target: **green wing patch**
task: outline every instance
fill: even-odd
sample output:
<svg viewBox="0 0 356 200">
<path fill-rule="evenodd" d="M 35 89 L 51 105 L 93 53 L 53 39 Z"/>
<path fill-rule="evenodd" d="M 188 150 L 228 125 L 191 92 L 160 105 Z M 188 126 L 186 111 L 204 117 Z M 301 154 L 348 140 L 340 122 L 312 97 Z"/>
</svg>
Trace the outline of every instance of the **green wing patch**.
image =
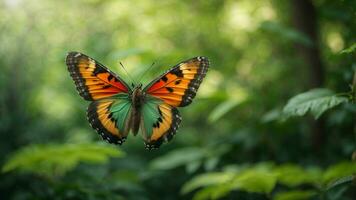
<svg viewBox="0 0 356 200">
<path fill-rule="evenodd" d="M 147 98 L 147 100 L 142 109 L 142 113 L 144 130 L 142 130 L 144 135 L 143 136 L 145 140 L 151 137 L 153 130 L 153 124 L 155 124 L 160 116 L 159 110 L 158 109 L 158 105 L 162 103 L 163 103 L 163 101 L 156 98 Z"/>
<path fill-rule="evenodd" d="M 110 112 L 112 113 L 112 117 L 116 122 L 116 126 L 121 132 L 125 132 L 125 129 L 129 129 L 131 127 L 127 127 L 128 119 L 129 121 L 129 116 L 131 109 L 131 105 L 130 100 L 127 94 L 119 94 L 115 96 L 117 99 L 112 105 L 110 108 Z"/>
</svg>

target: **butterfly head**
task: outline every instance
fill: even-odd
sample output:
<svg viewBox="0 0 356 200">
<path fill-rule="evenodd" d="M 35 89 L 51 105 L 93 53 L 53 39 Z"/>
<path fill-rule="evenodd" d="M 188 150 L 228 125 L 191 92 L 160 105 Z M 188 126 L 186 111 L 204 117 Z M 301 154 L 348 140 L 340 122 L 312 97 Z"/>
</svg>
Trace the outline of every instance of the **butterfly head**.
<svg viewBox="0 0 356 200">
<path fill-rule="evenodd" d="M 136 85 L 135 83 L 131 83 L 131 85 L 134 90 L 137 89 L 142 89 L 142 85 L 143 87 L 142 83 L 140 83 Z"/>
<path fill-rule="evenodd" d="M 133 98 L 137 97 L 142 96 L 143 93 L 142 88 L 142 84 L 140 83 L 139 82 L 136 86 L 133 82 L 132 84 L 133 90 L 132 89 L 132 94 Z"/>
</svg>

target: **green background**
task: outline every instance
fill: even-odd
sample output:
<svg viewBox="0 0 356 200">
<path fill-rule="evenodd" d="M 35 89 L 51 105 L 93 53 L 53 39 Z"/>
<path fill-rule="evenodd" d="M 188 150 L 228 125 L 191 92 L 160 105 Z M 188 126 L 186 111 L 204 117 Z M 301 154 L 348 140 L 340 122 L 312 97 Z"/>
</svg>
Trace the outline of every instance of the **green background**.
<svg viewBox="0 0 356 200">
<path fill-rule="evenodd" d="M 352 154 L 356 157 L 355 99 L 352 95 L 352 82 L 356 66 L 355 54 L 356 30 L 356 2 L 352 0 L 272 0 L 260 1 L 238 0 L 159 1 L 137 0 L 130 1 L 120 0 L 57 1 L 53 0 L 2 0 L 0 4 L 0 157 L 0 191 L 1 199 L 214 199 L 351 199 L 356 196 L 354 183 L 356 167 Z M 155 61 L 155 65 L 141 81 L 146 84 L 177 63 L 195 56 L 207 56 L 212 64 L 191 106 L 180 109 L 183 120 L 177 134 L 170 143 L 162 145 L 159 150 L 147 151 L 140 136 L 130 135 L 123 146 L 115 146 L 105 143 L 87 122 L 85 112 L 88 104 L 77 93 L 64 61 L 68 51 L 78 51 L 91 56 L 107 66 L 125 80 L 131 82 L 119 64 L 123 63 L 132 77 L 136 79 Z M 289 101 L 290 109 L 284 107 L 292 97 L 314 88 L 329 88 L 310 91 L 295 101 Z"/>
</svg>

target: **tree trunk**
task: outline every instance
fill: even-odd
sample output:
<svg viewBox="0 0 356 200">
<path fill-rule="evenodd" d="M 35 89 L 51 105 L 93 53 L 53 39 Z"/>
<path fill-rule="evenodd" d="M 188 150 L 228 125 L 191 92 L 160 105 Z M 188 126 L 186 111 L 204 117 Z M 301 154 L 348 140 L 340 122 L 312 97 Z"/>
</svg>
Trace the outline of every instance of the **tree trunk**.
<svg viewBox="0 0 356 200">
<path fill-rule="evenodd" d="M 310 0 L 292 0 L 292 4 L 293 22 L 295 27 L 298 31 L 306 35 L 314 44 L 310 45 L 296 44 L 297 49 L 300 56 L 304 61 L 309 72 L 309 83 L 307 87 L 310 88 L 322 87 L 324 82 L 324 69 L 321 61 L 320 54 L 319 46 L 318 27 L 317 19 L 316 10 L 314 6 Z M 318 152 L 320 151 L 325 141 L 325 126 L 323 118 L 311 122 L 312 138 L 313 146 L 315 151 Z"/>
</svg>

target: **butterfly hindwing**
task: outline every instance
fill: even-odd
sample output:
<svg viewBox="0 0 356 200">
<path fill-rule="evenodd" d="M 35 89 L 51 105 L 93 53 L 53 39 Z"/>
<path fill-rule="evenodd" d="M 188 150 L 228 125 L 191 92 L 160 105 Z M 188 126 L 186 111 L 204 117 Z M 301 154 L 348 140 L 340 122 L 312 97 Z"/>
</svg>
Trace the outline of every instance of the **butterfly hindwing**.
<svg viewBox="0 0 356 200">
<path fill-rule="evenodd" d="M 103 65 L 91 58 L 81 53 L 75 52 L 69 52 L 66 58 L 66 63 L 71 76 L 73 79 L 80 95 L 86 100 L 96 100 L 108 97 L 120 93 L 128 93 L 129 89 L 128 85 L 121 79 Z"/>
<path fill-rule="evenodd" d="M 181 117 L 177 108 L 174 107 L 157 98 L 147 96 L 146 104 L 142 108 L 142 113 L 141 128 L 146 147 L 148 149 L 152 149 L 157 148 L 165 141 L 170 141 L 176 132 L 181 121 Z"/>
<path fill-rule="evenodd" d="M 207 72 L 209 65 L 209 60 L 205 57 L 195 57 L 179 64 L 175 66 L 167 72 L 162 75 L 157 79 L 148 84 L 145 89 L 147 93 L 153 96 L 161 99 L 168 104 L 175 107 L 183 107 L 189 105 L 192 101 L 195 96 L 200 84 L 205 76 Z"/>
<path fill-rule="evenodd" d="M 127 94 L 119 94 L 112 97 L 94 101 L 89 105 L 87 112 L 88 121 L 89 121 L 93 129 L 94 129 L 106 140 L 110 143 L 121 144 L 125 141 L 130 129 L 130 117 L 132 108 L 131 103 Z"/>
</svg>

